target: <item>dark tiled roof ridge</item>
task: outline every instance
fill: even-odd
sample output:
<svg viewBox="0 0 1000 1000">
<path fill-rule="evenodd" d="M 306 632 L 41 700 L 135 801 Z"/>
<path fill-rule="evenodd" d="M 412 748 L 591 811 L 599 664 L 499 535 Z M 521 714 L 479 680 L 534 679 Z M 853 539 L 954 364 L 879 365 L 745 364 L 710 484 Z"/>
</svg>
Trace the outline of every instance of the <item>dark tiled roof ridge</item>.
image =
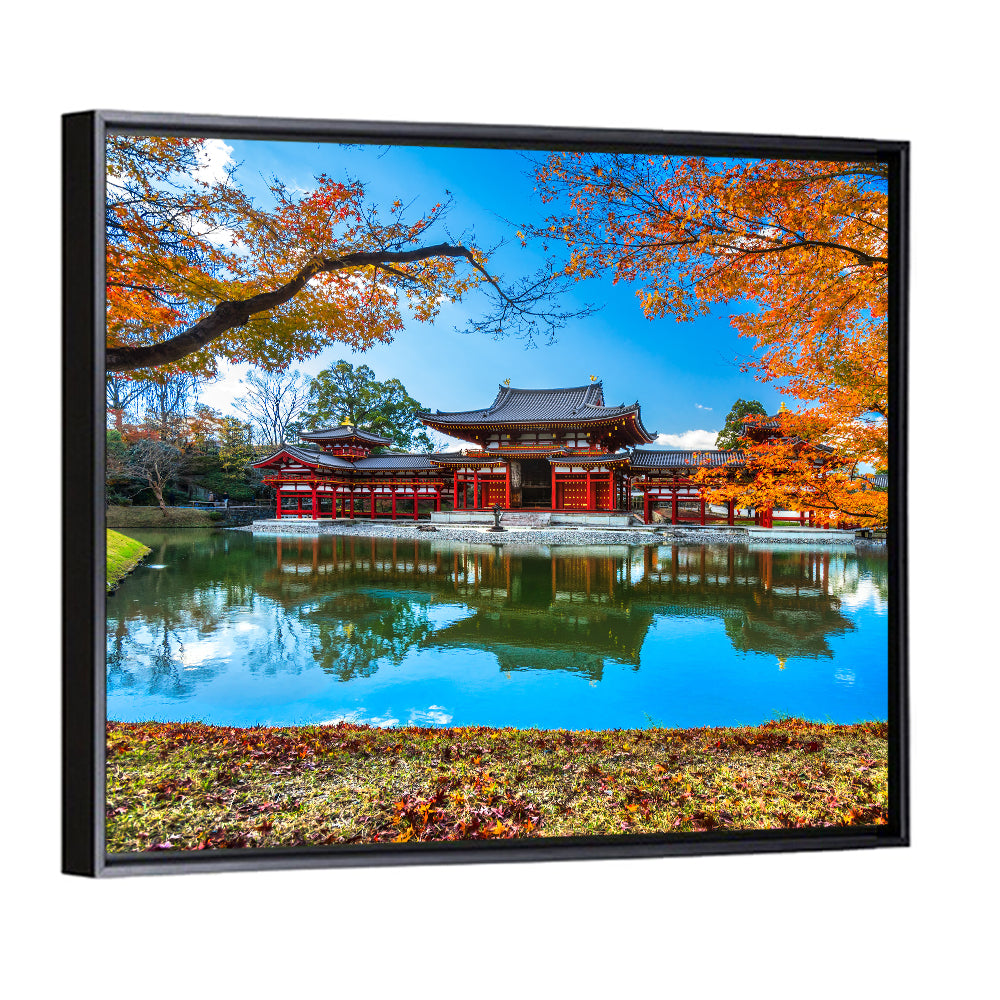
<svg viewBox="0 0 1000 1000">
<path fill-rule="evenodd" d="M 300 432 L 299 436 L 306 440 L 320 439 L 325 440 L 354 437 L 374 443 L 386 444 L 390 443 L 391 439 L 378 435 L 371 431 L 348 424 L 308 431 Z"/>
<path fill-rule="evenodd" d="M 251 467 L 258 467 L 266 465 L 283 453 L 287 454 L 306 465 L 325 465 L 334 467 L 351 468 L 353 464 L 338 456 L 333 456 L 318 450 L 311 450 L 288 444 L 282 444 L 269 456 L 251 464 Z"/>
</svg>

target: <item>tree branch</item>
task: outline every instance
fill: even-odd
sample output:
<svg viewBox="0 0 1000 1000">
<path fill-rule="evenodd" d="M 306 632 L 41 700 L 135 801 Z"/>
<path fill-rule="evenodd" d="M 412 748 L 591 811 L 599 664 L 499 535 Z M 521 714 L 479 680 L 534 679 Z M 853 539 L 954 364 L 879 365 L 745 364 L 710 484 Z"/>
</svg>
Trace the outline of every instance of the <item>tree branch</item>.
<svg viewBox="0 0 1000 1000">
<path fill-rule="evenodd" d="M 365 266 L 381 266 L 425 260 L 435 257 L 465 258 L 503 296 L 500 286 L 484 267 L 477 262 L 469 249 L 461 245 L 439 244 L 405 251 L 360 251 L 333 258 L 318 258 L 304 267 L 291 279 L 277 288 L 242 300 L 229 300 L 221 302 L 208 314 L 179 334 L 156 344 L 108 349 L 106 353 L 106 371 L 127 371 L 158 366 L 177 361 L 203 348 L 233 328 L 246 325 L 252 315 L 271 310 L 289 301 L 316 275 Z"/>
</svg>

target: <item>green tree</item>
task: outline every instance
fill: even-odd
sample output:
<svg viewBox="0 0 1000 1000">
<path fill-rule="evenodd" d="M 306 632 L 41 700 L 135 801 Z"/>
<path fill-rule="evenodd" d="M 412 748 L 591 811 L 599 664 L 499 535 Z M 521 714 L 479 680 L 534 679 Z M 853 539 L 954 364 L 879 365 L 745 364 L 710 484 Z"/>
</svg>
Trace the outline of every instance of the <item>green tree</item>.
<svg viewBox="0 0 1000 1000">
<path fill-rule="evenodd" d="M 755 414 L 762 415 L 767 415 L 767 411 L 759 401 L 739 398 L 734 403 L 727 417 L 723 428 L 718 435 L 716 441 L 716 447 L 720 449 L 735 449 L 740 447 L 743 428 L 743 421 L 745 417 Z"/>
<path fill-rule="evenodd" d="M 367 364 L 356 368 L 342 359 L 333 366 L 320 373 L 310 384 L 308 405 L 301 417 L 304 426 L 310 430 L 347 423 L 386 437 L 398 448 L 431 451 L 432 444 L 416 415 L 424 407 L 409 395 L 399 379 L 379 382 Z"/>
</svg>

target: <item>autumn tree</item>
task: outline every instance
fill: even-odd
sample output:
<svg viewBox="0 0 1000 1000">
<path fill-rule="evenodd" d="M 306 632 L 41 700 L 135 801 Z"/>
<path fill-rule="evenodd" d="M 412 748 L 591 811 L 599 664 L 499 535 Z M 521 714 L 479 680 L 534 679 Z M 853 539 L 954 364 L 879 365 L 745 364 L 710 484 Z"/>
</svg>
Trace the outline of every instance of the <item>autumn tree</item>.
<svg viewBox="0 0 1000 1000">
<path fill-rule="evenodd" d="M 737 449 L 745 445 L 744 432 L 744 424 L 745 418 L 753 414 L 766 415 L 766 409 L 758 400 L 746 400 L 739 398 L 734 403 L 728 414 L 723 428 L 717 436 L 716 447 L 725 450 Z"/>
<path fill-rule="evenodd" d="M 257 458 L 253 443 L 253 432 L 251 424 L 231 416 L 226 416 L 221 419 L 219 459 L 225 474 L 232 476 L 244 473 L 251 462 Z"/>
<path fill-rule="evenodd" d="M 589 310 L 563 311 L 554 305 L 569 276 L 550 266 L 509 283 L 490 272 L 487 253 L 469 240 L 449 237 L 446 220 L 451 199 L 447 195 L 412 220 L 399 198 L 384 213 L 368 198 L 362 181 L 341 182 L 321 174 L 310 191 L 291 190 L 276 178 L 270 183 L 270 206 L 257 205 L 239 185 L 235 165 L 214 174 L 206 168 L 209 144 L 202 139 L 113 135 L 107 141 L 107 369 L 149 379 L 162 369 L 205 377 L 215 376 L 219 359 L 279 372 L 335 343 L 359 350 L 390 340 L 403 328 L 404 308 L 418 321 L 433 321 L 446 301 L 459 302 L 475 290 L 484 304 L 471 327 L 495 335 L 550 336 L 570 318 Z"/>
<path fill-rule="evenodd" d="M 523 228 L 522 239 L 562 240 L 567 248 L 566 273 L 578 279 L 609 272 L 615 281 L 635 283 L 643 311 L 651 319 L 669 316 L 683 322 L 708 313 L 714 305 L 728 307 L 732 325 L 756 350 L 742 367 L 804 403 L 825 436 L 817 443 L 835 446 L 844 458 L 843 468 L 885 465 L 888 438 L 887 237 L 887 165 L 877 162 L 834 163 L 799 160 L 738 160 L 617 154 L 553 153 L 537 165 L 538 189 L 553 213 L 542 226 Z"/>
<path fill-rule="evenodd" d="M 106 376 L 106 411 L 113 419 L 115 428 L 120 434 L 126 422 L 137 423 L 139 418 L 139 406 L 147 389 L 147 382 L 134 380 L 128 374 L 111 372 Z"/>
<path fill-rule="evenodd" d="M 851 525 L 882 526 L 888 522 L 887 492 L 873 489 L 844 449 L 821 443 L 825 440 L 837 441 L 837 430 L 819 410 L 801 414 L 786 410 L 770 417 L 751 414 L 744 422 L 745 435 L 738 445 L 742 461 L 728 466 L 707 465 L 694 470 L 691 479 L 705 487 L 707 500 L 718 503 L 729 501 L 761 511 L 786 510 L 811 510 L 820 525 L 845 526 Z"/>
<path fill-rule="evenodd" d="M 167 487 L 177 476 L 181 466 L 183 456 L 181 450 L 174 445 L 150 438 L 145 438 L 135 442 L 129 447 L 124 459 L 122 467 L 124 474 L 153 492 L 156 502 L 165 516 L 167 511 L 164 494 Z"/>
</svg>

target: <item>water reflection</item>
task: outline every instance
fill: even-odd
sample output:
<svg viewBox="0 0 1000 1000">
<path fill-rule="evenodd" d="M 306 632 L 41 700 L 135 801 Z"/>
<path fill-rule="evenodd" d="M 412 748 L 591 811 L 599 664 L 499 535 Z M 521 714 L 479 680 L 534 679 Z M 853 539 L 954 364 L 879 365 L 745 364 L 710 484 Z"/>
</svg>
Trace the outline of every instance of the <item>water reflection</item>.
<svg viewBox="0 0 1000 1000">
<path fill-rule="evenodd" d="M 884 681 L 871 685 L 872 671 L 885 673 L 886 559 L 845 550 L 704 546 L 548 548 L 344 537 L 282 538 L 190 531 L 140 534 L 164 570 L 139 570 L 108 603 L 108 716 L 116 718 L 206 718 L 233 723 L 319 721 L 325 713 L 365 702 L 366 718 L 395 718 L 400 710 L 389 705 L 401 690 L 410 692 L 409 718 L 460 723 L 537 724 L 539 714 L 559 720 L 560 701 L 575 676 L 600 691 L 612 671 L 613 700 L 627 693 L 629 673 L 634 695 L 653 702 L 673 683 L 695 713 L 724 672 L 729 685 L 756 683 L 747 671 L 729 676 L 735 664 L 750 662 L 783 671 L 789 663 L 839 660 L 823 681 L 842 689 L 856 686 L 859 666 L 867 678 L 864 714 L 883 701 Z M 503 710 L 512 718 L 478 717 L 511 699 L 494 691 L 488 674 L 510 680 L 519 676 L 529 702 Z M 699 674 L 682 685 L 679 679 L 693 659 Z M 644 708 L 633 703 L 623 712 L 631 720 Z"/>
</svg>

